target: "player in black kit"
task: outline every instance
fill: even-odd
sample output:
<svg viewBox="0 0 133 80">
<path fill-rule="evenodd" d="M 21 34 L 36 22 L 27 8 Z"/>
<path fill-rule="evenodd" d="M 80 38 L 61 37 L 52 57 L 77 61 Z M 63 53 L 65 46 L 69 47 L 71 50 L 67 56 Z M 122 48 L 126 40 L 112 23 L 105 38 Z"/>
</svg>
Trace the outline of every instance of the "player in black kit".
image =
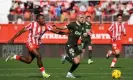
<svg viewBox="0 0 133 80">
<path fill-rule="evenodd" d="M 91 60 L 92 54 L 92 42 L 91 37 L 92 33 L 92 29 L 91 16 L 86 16 L 84 25 L 85 29 L 84 34 L 89 35 L 87 36 L 82 35 L 81 38 L 81 39 L 82 52 L 84 52 L 81 54 L 81 58 L 83 58 L 83 56 L 86 50 L 86 46 L 88 49 L 88 64 L 92 64 L 94 62 Z"/>
<path fill-rule="evenodd" d="M 68 40 L 65 47 L 66 53 L 66 55 L 63 55 L 62 58 L 62 63 L 66 62 L 65 61 L 65 60 L 69 61 L 72 65 L 66 76 L 68 78 L 75 78 L 72 73 L 79 65 L 80 63 L 81 58 L 80 60 L 80 55 L 82 52 L 83 51 L 79 50 L 78 45 L 78 41 L 80 37 L 83 33 L 84 29 L 85 29 L 83 25 L 84 25 L 84 15 L 80 14 L 79 14 L 76 21 L 74 22 L 72 22 L 67 25 L 63 27 L 59 27 L 58 29 L 63 29 L 61 30 L 66 29 L 70 30 L 69 31 L 68 38 Z"/>
</svg>

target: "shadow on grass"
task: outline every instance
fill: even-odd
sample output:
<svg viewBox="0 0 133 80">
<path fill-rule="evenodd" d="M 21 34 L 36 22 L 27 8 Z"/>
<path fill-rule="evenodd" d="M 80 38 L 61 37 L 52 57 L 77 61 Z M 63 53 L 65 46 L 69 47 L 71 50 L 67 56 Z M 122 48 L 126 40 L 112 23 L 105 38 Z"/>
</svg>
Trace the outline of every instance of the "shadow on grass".
<svg viewBox="0 0 133 80">
<path fill-rule="evenodd" d="M 78 78 L 81 78 L 83 76 L 78 76 L 80 75 L 74 77 Z"/>
<path fill-rule="evenodd" d="M 32 76 L 28 76 L 27 78 L 43 78 L 43 76 L 41 74 L 40 76 L 38 75 L 34 76 L 36 75 Z"/>
<path fill-rule="evenodd" d="M 124 67 L 114 67 L 111 69 L 117 69 L 122 68 Z"/>
</svg>

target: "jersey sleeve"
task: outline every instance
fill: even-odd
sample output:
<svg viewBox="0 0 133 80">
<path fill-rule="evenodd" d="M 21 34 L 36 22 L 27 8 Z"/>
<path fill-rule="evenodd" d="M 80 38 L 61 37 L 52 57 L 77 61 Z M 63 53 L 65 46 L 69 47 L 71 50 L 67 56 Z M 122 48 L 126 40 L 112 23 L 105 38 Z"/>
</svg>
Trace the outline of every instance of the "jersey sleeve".
<svg viewBox="0 0 133 80">
<path fill-rule="evenodd" d="M 53 29 L 54 28 L 50 25 L 46 25 L 46 29 L 49 31 Z"/>
<path fill-rule="evenodd" d="M 114 29 L 114 23 L 115 25 L 114 21 L 109 28 L 108 30 L 108 34 L 112 37 L 112 32 Z"/>
<path fill-rule="evenodd" d="M 33 22 L 25 26 L 25 29 L 28 30 L 32 29 L 33 23 Z"/>
<path fill-rule="evenodd" d="M 115 25 L 114 21 L 109 28 L 108 31 L 112 32 L 114 28 L 114 23 Z"/>
<path fill-rule="evenodd" d="M 125 25 L 126 24 L 122 23 L 122 31 L 125 35 L 126 34 L 126 30 Z"/>
<path fill-rule="evenodd" d="M 69 30 L 73 29 L 73 27 L 72 23 L 68 23 L 70 24 L 66 25 Z"/>
</svg>

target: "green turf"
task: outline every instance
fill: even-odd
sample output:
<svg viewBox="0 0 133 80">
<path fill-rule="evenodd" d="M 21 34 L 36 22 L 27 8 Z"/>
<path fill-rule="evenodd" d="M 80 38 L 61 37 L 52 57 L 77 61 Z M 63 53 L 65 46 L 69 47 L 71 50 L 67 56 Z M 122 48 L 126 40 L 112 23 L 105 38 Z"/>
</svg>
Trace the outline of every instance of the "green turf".
<svg viewBox="0 0 133 80">
<path fill-rule="evenodd" d="M 4 59 L 0 58 L 0 80 L 115 80 L 111 78 L 111 73 L 113 69 L 110 69 L 109 66 L 111 62 L 112 59 L 109 59 L 107 60 L 103 58 L 94 58 L 95 63 L 90 65 L 87 64 L 87 59 L 84 59 L 80 65 L 74 73 L 74 75 L 78 78 L 74 79 L 71 79 L 65 78 L 65 76 L 68 70 L 71 65 L 67 62 L 65 64 L 61 64 L 60 59 L 61 58 L 49 58 L 43 59 L 43 62 L 45 66 L 46 70 L 46 72 L 51 74 L 51 77 L 47 79 L 42 78 L 42 77 L 36 64 L 36 58 L 31 64 L 27 64 L 17 61 L 13 60 L 6 62 L 5 63 Z M 118 68 L 115 68 L 121 70 L 122 74 L 122 79 L 120 80 L 133 80 L 133 59 L 131 58 L 120 58 L 116 66 Z"/>
</svg>

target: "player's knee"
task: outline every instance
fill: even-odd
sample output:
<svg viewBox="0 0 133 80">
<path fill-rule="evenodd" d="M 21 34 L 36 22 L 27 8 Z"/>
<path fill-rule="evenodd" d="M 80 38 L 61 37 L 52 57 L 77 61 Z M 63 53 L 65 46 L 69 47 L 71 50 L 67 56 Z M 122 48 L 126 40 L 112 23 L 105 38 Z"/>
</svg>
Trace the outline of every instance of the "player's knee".
<svg viewBox="0 0 133 80">
<path fill-rule="evenodd" d="M 73 64 L 79 64 L 81 62 L 78 60 L 73 62 L 75 63 Z"/>
<path fill-rule="evenodd" d="M 88 49 L 91 50 L 92 50 L 92 46 L 88 46 Z"/>
<path fill-rule="evenodd" d="M 79 58 L 75 58 L 74 60 L 74 64 L 80 64 L 80 59 Z"/>
</svg>

